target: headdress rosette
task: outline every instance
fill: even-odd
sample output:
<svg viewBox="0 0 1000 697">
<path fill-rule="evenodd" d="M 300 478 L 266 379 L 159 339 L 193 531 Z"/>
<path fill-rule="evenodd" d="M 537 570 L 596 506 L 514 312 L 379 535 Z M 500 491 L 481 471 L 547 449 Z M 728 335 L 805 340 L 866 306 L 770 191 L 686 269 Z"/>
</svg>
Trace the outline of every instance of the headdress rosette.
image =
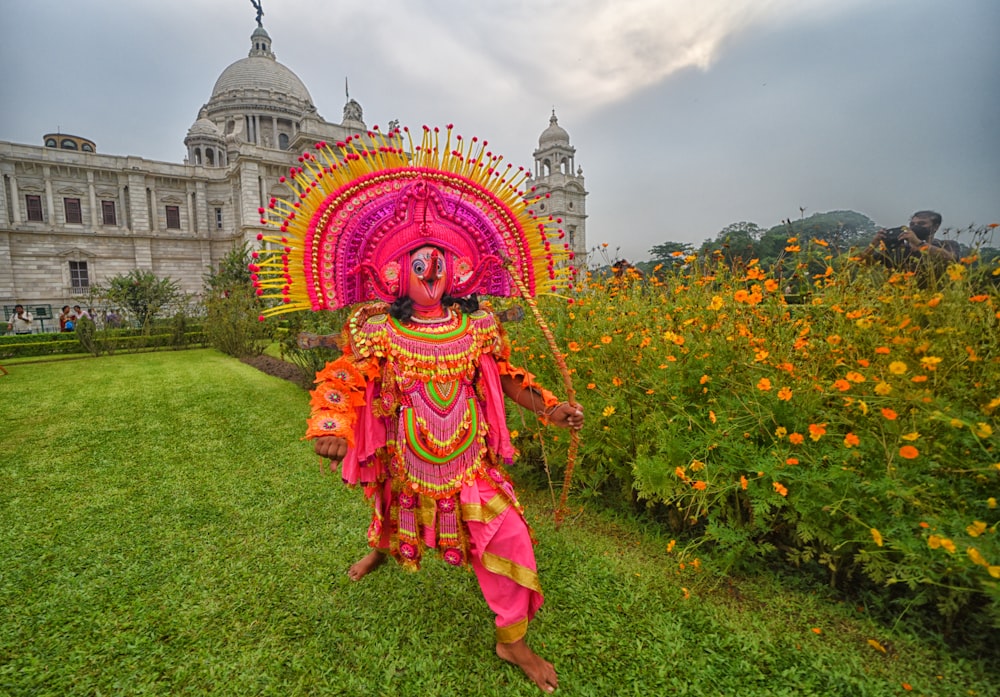
<svg viewBox="0 0 1000 697">
<path fill-rule="evenodd" d="M 421 143 L 415 147 L 408 128 L 384 134 L 376 130 L 330 145 L 321 142 L 299 158 L 300 165 L 280 180 L 293 190 L 290 199 L 271 198 L 266 208 L 260 208 L 261 222 L 279 228 L 280 234 L 257 236 L 266 246 L 255 254 L 250 266 L 257 295 L 273 303 L 261 317 L 299 310 L 331 310 L 371 300 L 391 301 L 401 296 L 406 254 L 425 245 L 436 246 L 444 252 L 450 295 L 457 297 L 475 293 L 504 297 L 555 293 L 572 288 L 575 271 L 560 219 L 541 215 L 535 210 L 541 198 L 528 186 L 530 174 L 487 149 L 488 143 L 473 137 L 468 143 L 448 126 L 444 133 L 424 126 Z"/>
</svg>

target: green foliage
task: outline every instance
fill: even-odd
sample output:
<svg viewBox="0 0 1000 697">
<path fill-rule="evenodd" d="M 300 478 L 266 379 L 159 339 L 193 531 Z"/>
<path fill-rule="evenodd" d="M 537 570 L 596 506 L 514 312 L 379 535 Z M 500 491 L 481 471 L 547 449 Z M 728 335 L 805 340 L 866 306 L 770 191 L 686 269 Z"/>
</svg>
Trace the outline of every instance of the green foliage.
<svg viewBox="0 0 1000 697">
<path fill-rule="evenodd" d="M 108 280 L 107 284 L 94 289 L 94 295 L 114 306 L 127 308 L 138 324 L 147 333 L 151 332 L 152 323 L 164 309 L 182 299 L 182 295 L 178 283 L 168 277 L 160 278 L 150 271 L 136 269 L 128 274 L 115 276 Z"/>
<path fill-rule="evenodd" d="M 710 546 L 735 568 L 751 567 L 774 550 L 809 573 L 821 568 L 835 587 L 859 592 L 870 585 L 882 586 L 886 604 L 933 610 L 947 623 L 974 637 L 1000 621 L 1000 549 L 997 501 L 1000 394 L 1000 295 L 970 287 L 966 266 L 950 267 L 935 290 L 919 288 L 910 274 L 886 275 L 833 257 L 825 240 L 786 240 L 788 269 L 812 292 L 797 306 L 786 303 L 780 280 L 753 263 L 731 266 L 722 255 L 643 281 L 627 276 L 589 284 L 573 305 L 543 303 L 572 371 L 588 420 L 575 477 L 576 498 L 625 506 L 620 482 L 629 481 L 651 517 L 694 546 Z M 559 385 L 540 334 L 527 323 L 514 329 L 514 360 L 526 363 L 550 385 Z"/>
<path fill-rule="evenodd" d="M 273 326 L 258 320 L 263 307 L 252 286 L 249 269 L 250 253 L 247 243 L 232 248 L 216 269 L 210 271 L 205 277 L 205 297 L 204 302 L 207 318 L 206 332 L 212 346 L 229 355 L 239 357 L 260 355 L 273 338 Z"/>
<path fill-rule="evenodd" d="M 306 381 L 311 384 L 316 373 L 325 367 L 327 362 L 335 359 L 341 355 L 341 350 L 334 348 L 321 348 L 304 349 L 299 347 L 297 340 L 298 335 L 304 332 L 324 336 L 339 335 L 348 316 L 349 310 L 344 309 L 332 312 L 295 313 L 282 321 L 281 331 L 278 336 L 281 358 L 297 365 Z"/>
<path fill-rule="evenodd" d="M 0 337 L 0 359 L 21 359 L 35 357 L 89 353 L 96 356 L 100 355 L 113 354 L 117 351 L 142 351 L 170 347 L 178 348 L 178 337 L 172 332 L 154 326 L 153 333 L 147 335 L 138 329 L 97 330 L 90 339 L 92 343 L 89 348 L 81 341 L 76 332 L 39 334 L 27 336 Z M 182 340 L 182 345 L 189 348 L 200 347 L 206 345 L 206 338 L 201 326 L 191 325 Z"/>
</svg>

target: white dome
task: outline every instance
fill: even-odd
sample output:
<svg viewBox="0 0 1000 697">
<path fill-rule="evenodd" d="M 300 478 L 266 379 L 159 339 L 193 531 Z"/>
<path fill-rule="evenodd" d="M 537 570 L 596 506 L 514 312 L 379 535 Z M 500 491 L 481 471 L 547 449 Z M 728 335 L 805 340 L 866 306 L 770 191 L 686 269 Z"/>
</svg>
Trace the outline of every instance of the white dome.
<svg viewBox="0 0 1000 697">
<path fill-rule="evenodd" d="M 252 56 L 237 61 L 226 68 L 218 78 L 212 92 L 212 100 L 233 91 L 248 90 L 266 90 L 291 97 L 298 101 L 312 105 L 312 99 L 304 84 L 292 71 L 272 58 L 261 56 Z"/>
<path fill-rule="evenodd" d="M 553 145 L 570 145 L 570 139 L 567 131 L 558 125 L 558 120 L 553 109 L 552 115 L 550 118 L 550 125 L 542 133 L 539 138 L 539 147 L 543 147 Z"/>
<path fill-rule="evenodd" d="M 222 138 L 222 133 L 215 123 L 206 118 L 198 118 L 188 131 L 188 137 L 199 136 L 218 138 Z"/>
</svg>

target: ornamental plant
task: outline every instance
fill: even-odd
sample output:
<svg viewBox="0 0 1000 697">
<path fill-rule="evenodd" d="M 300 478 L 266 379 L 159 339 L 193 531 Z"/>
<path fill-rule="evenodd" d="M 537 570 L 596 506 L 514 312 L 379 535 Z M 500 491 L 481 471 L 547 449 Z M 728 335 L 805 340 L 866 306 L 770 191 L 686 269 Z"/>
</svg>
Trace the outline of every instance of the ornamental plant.
<svg viewBox="0 0 1000 697">
<path fill-rule="evenodd" d="M 875 583 L 898 608 L 928 606 L 947 619 L 1000 625 L 1000 545 L 997 541 L 1000 407 L 1000 299 L 995 286 L 971 285 L 967 263 L 952 264 L 932 284 L 909 273 L 888 274 L 847 255 L 833 256 L 823 242 L 792 237 L 781 262 L 766 270 L 756 261 L 679 253 L 679 263 L 662 265 L 645 277 L 631 270 L 612 278 L 592 278 L 572 301 L 546 302 L 545 312 L 562 343 L 587 419 L 570 501 L 599 500 L 649 514 L 684 540 L 688 551 L 711 544 L 730 565 L 743 565 L 778 555 L 801 568 L 824 569 L 831 583 L 844 588 Z M 547 384 L 559 384 L 537 330 L 527 322 L 511 328 L 515 360 L 530 366 Z M 557 477 L 559 436 L 540 431 L 519 435 L 522 451 L 535 453 L 543 443 Z M 796 294 L 787 298 L 783 291 L 794 277 Z M 996 263 L 987 273 L 1000 276 Z"/>
</svg>

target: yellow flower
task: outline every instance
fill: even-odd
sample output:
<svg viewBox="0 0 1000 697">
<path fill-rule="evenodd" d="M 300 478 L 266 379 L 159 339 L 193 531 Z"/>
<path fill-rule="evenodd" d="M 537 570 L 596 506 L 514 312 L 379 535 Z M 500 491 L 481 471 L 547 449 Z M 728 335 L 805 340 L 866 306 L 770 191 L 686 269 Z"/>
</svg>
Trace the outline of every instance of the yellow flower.
<svg viewBox="0 0 1000 697">
<path fill-rule="evenodd" d="M 966 272 L 966 267 L 960 264 L 950 264 L 947 269 L 947 273 L 950 279 L 956 282 L 962 280 Z"/>
<path fill-rule="evenodd" d="M 988 414 L 995 410 L 998 407 L 1000 407 L 1000 396 L 990 401 L 983 409 L 984 412 Z"/>
<path fill-rule="evenodd" d="M 715 295 L 710 302 L 708 306 L 708 310 L 717 311 L 722 308 L 724 304 L 724 300 L 721 296 Z"/>
<path fill-rule="evenodd" d="M 901 375 L 907 372 L 908 368 L 907 364 L 901 361 L 894 361 L 890 363 L 889 368 L 890 373 L 897 375 Z"/>
<path fill-rule="evenodd" d="M 899 437 L 903 440 L 912 442 L 918 440 L 920 437 L 920 433 L 915 431 L 916 432 L 912 432 L 904 434 Z"/>
<path fill-rule="evenodd" d="M 993 431 L 991 426 L 989 424 L 982 422 L 978 422 L 974 431 L 975 435 L 980 438 L 987 438 L 992 435 Z"/>
<path fill-rule="evenodd" d="M 993 578 L 1000 579 L 1000 566 L 988 566 L 988 572 Z"/>
<path fill-rule="evenodd" d="M 925 356 L 920 359 L 921 366 L 928 370 L 935 370 L 937 365 L 942 362 L 942 358 L 934 356 Z"/>
<path fill-rule="evenodd" d="M 973 547 L 967 547 L 967 554 L 972 562 L 978 565 L 989 566 L 987 561 L 977 549 Z"/>
<path fill-rule="evenodd" d="M 619 377 L 617 376 L 613 376 L 612 381 L 613 385 L 617 387 L 619 387 L 623 384 L 623 380 Z"/>
<path fill-rule="evenodd" d="M 861 374 L 855 371 L 850 371 L 845 375 L 846 379 L 852 382 L 856 383 L 860 383 L 865 382 L 865 377 Z"/>
<path fill-rule="evenodd" d="M 610 417 L 616 412 L 616 408 L 610 405 L 605 407 L 602 413 L 602 417 Z"/>
<path fill-rule="evenodd" d="M 949 423 L 953 428 L 960 429 L 964 427 L 964 425 L 962 421 L 956 418 L 952 418 Z"/>
<path fill-rule="evenodd" d="M 989 497 L 987 500 L 987 506 L 991 509 L 993 509 L 997 508 L 997 501 L 995 497 Z"/>
<path fill-rule="evenodd" d="M 691 471 L 696 472 L 704 469 L 705 465 L 704 463 L 696 459 L 690 464 Z"/>
<path fill-rule="evenodd" d="M 974 523 L 966 527 L 966 530 L 969 535 L 973 537 L 977 537 L 986 531 L 987 527 L 986 523 L 981 521 L 974 521 Z"/>
<path fill-rule="evenodd" d="M 883 545 L 883 539 L 881 533 L 875 528 L 871 528 L 870 531 L 872 537 L 874 541 L 877 546 L 882 547 Z"/>
<path fill-rule="evenodd" d="M 784 438 L 787 434 L 787 429 L 784 427 L 778 427 L 775 432 L 775 436 L 780 439 Z"/>
<path fill-rule="evenodd" d="M 708 414 L 708 420 L 712 422 L 713 424 L 716 422 L 715 413 L 714 411 L 709 411 Z"/>
<path fill-rule="evenodd" d="M 881 396 L 885 396 L 892 392 L 892 388 L 890 384 L 883 382 L 879 382 L 874 389 L 877 394 Z"/>
</svg>

